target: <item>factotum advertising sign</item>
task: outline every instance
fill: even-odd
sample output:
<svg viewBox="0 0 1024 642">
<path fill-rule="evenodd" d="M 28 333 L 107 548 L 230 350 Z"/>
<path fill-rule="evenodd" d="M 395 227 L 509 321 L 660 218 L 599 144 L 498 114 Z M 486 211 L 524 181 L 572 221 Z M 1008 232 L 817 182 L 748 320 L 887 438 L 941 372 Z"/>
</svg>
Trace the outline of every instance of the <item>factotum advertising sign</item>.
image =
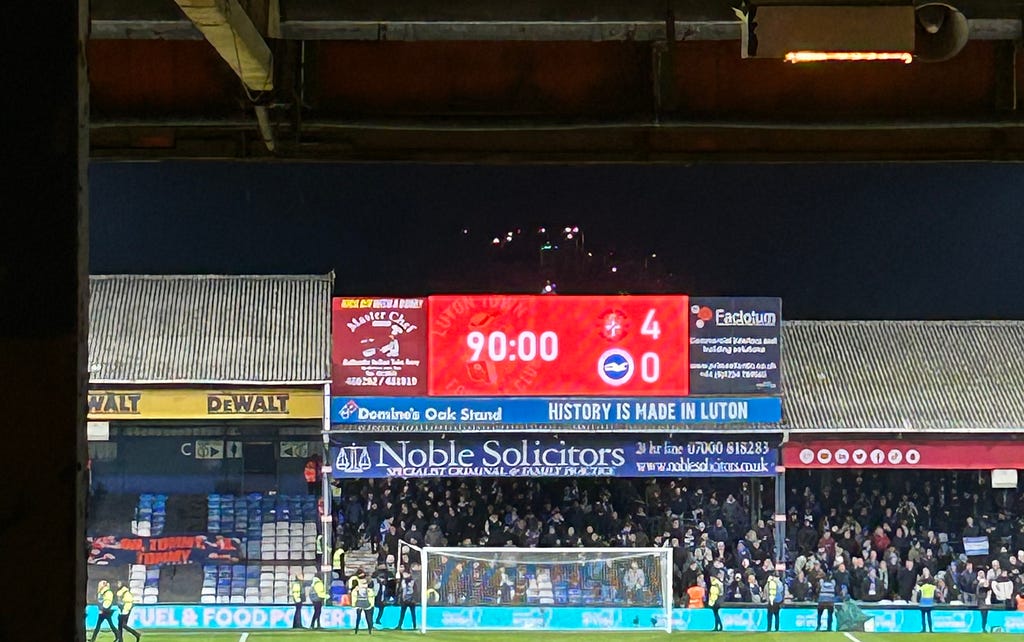
<svg viewBox="0 0 1024 642">
<path fill-rule="evenodd" d="M 767 395 L 778 394 L 781 382 L 780 365 L 780 337 L 782 317 L 781 299 L 765 297 L 691 297 L 689 305 L 689 344 L 690 394 Z"/>
</svg>

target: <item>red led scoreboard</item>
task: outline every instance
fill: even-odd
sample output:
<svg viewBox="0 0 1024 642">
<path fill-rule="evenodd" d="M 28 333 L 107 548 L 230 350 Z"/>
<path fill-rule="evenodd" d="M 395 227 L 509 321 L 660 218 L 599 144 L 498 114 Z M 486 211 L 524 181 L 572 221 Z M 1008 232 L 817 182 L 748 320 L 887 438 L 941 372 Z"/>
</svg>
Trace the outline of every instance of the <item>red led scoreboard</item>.
<svg viewBox="0 0 1024 642">
<path fill-rule="evenodd" d="M 430 297 L 428 316 L 428 391 L 431 396 L 685 396 L 689 393 L 688 296 L 558 296 L 448 295 Z"/>
</svg>

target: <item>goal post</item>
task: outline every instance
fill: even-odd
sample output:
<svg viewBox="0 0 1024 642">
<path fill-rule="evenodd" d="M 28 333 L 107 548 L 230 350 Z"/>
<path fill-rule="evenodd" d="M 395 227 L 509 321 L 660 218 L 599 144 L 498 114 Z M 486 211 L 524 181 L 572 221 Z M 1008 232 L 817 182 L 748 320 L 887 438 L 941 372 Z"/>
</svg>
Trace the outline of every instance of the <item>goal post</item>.
<svg viewBox="0 0 1024 642">
<path fill-rule="evenodd" d="M 672 631 L 672 548 L 549 548 L 423 547 L 420 553 L 420 630 L 490 629 L 495 630 L 661 630 Z"/>
</svg>

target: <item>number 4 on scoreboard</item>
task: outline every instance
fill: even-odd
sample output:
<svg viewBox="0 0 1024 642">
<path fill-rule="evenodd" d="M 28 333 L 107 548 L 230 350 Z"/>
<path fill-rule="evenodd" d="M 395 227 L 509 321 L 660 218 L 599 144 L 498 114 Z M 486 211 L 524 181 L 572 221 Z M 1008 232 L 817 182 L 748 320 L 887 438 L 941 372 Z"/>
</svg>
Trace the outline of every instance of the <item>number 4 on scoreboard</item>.
<svg viewBox="0 0 1024 642">
<path fill-rule="evenodd" d="M 659 323 L 655 318 L 656 310 L 652 308 L 647 313 L 640 331 L 641 335 L 651 337 L 655 340 L 659 339 L 661 332 Z"/>
</svg>

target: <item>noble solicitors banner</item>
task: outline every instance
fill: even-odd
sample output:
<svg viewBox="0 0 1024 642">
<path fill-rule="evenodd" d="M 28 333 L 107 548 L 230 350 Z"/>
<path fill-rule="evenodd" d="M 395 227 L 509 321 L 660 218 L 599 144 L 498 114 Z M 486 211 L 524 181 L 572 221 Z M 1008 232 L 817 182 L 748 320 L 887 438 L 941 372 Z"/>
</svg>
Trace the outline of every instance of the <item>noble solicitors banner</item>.
<svg viewBox="0 0 1024 642">
<path fill-rule="evenodd" d="M 90 548 L 88 564 L 112 566 L 134 564 L 151 566 L 183 564 L 227 564 L 236 563 L 244 559 L 244 549 L 239 539 L 213 535 L 185 535 L 179 536 L 144 537 L 134 536 L 105 536 L 88 538 Z"/>
<path fill-rule="evenodd" d="M 791 442 L 783 448 L 783 465 L 793 468 L 906 468 L 968 470 L 1024 469 L 1024 442 L 1008 441 L 984 441 L 862 440 L 816 440 Z"/>
<path fill-rule="evenodd" d="M 693 441 L 651 436 L 629 439 L 619 436 L 581 436 L 563 440 L 552 436 L 468 435 L 446 439 L 421 437 L 380 439 L 362 435 L 336 435 L 332 437 L 331 457 L 334 478 L 434 477 L 610 477 L 705 476 L 771 476 L 775 474 L 777 459 L 776 443 L 765 440 L 727 440 Z"/>
</svg>

